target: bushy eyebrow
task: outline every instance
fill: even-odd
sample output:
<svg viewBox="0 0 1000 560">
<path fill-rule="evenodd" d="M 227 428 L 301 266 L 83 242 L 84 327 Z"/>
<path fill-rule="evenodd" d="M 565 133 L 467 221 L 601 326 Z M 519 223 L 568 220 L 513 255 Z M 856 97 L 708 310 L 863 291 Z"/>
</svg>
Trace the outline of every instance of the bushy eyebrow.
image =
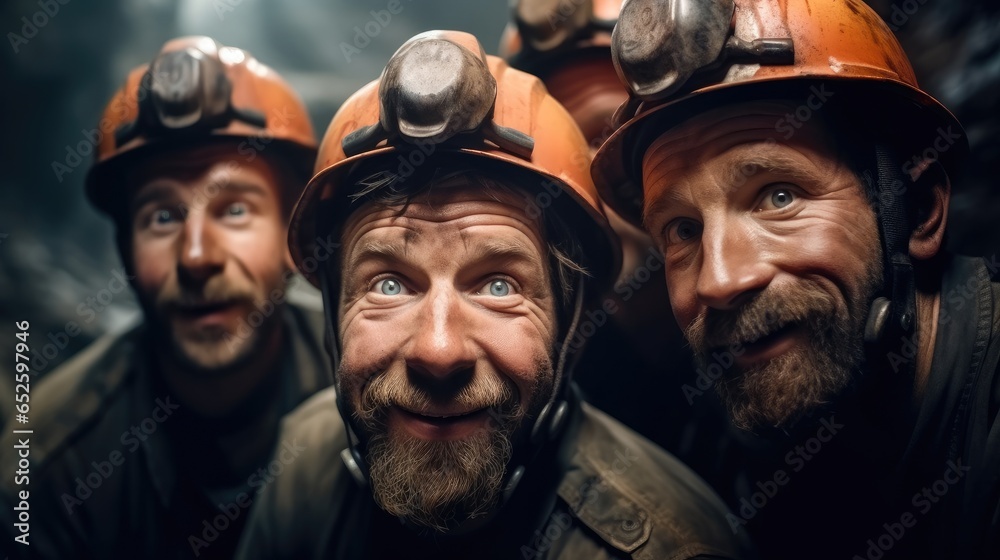
<svg viewBox="0 0 1000 560">
<path fill-rule="evenodd" d="M 521 243 L 511 242 L 495 239 L 471 242 L 471 248 L 470 263 L 475 264 L 487 261 L 502 261 L 506 262 L 517 261 L 535 264 L 541 262 L 540 255 L 526 247 Z M 379 260 L 404 262 L 408 261 L 406 243 L 390 242 L 379 240 L 370 240 L 364 242 L 349 254 L 348 265 L 354 267 L 359 263 L 371 260 Z M 470 247 L 468 240 L 466 246 Z"/>
<path fill-rule="evenodd" d="M 667 189 L 665 193 L 652 202 L 644 205 L 641 218 L 643 227 L 648 230 L 652 225 L 651 220 L 656 214 L 667 211 L 670 207 L 681 206 L 690 207 L 690 203 L 681 196 L 676 193 L 676 185 L 671 184 Z"/>
<path fill-rule="evenodd" d="M 173 188 L 163 183 L 152 185 L 144 188 L 134 197 L 130 205 L 130 215 L 134 213 L 149 203 L 164 200 L 173 200 L 177 198 Z"/>
<path fill-rule="evenodd" d="M 147 187 L 144 187 L 134 198 L 131 204 L 131 214 L 150 203 L 165 200 L 173 201 L 177 199 L 175 188 L 163 183 L 155 183 Z M 225 194 L 236 194 L 251 195 L 268 198 L 269 194 L 267 190 L 257 183 L 233 180 L 227 183 L 216 191 L 216 197 Z M 206 191 L 207 187 L 198 190 Z"/>
<path fill-rule="evenodd" d="M 763 173 L 776 176 L 787 177 L 792 181 L 798 183 L 813 183 L 823 181 L 820 176 L 803 167 L 801 163 L 791 158 L 780 155 L 755 154 L 747 158 L 742 158 L 727 170 L 726 182 L 734 189 L 741 187 L 752 176 Z"/>
<path fill-rule="evenodd" d="M 358 247 L 349 253 L 347 264 L 356 266 L 358 263 L 370 260 L 381 260 L 406 261 L 406 249 L 405 245 L 394 243 L 385 242 L 380 240 L 370 240 L 364 242 Z"/>
<path fill-rule="evenodd" d="M 506 242 L 496 239 L 490 239 L 483 242 L 475 242 L 472 248 L 472 261 L 477 263 L 492 260 L 509 262 L 510 261 L 519 261 L 531 263 L 538 263 L 540 260 L 540 255 L 536 252 L 530 250 L 521 243 L 511 242 Z"/>
<path fill-rule="evenodd" d="M 785 156 L 773 154 L 753 154 L 732 163 L 726 171 L 725 178 L 726 184 L 730 186 L 731 192 L 740 188 L 751 178 L 756 175 L 765 173 L 772 176 L 783 177 L 796 184 L 821 184 L 825 181 L 822 176 L 804 167 L 800 162 Z M 653 216 L 674 206 L 689 204 L 681 196 L 676 194 L 676 184 L 670 184 L 662 195 L 654 201 L 644 205 L 642 216 L 643 225 L 648 227 Z"/>
<path fill-rule="evenodd" d="M 256 183 L 240 181 L 231 181 L 220 190 L 220 193 L 226 193 L 249 194 L 261 196 L 266 198 L 269 194 L 267 189 Z"/>
</svg>

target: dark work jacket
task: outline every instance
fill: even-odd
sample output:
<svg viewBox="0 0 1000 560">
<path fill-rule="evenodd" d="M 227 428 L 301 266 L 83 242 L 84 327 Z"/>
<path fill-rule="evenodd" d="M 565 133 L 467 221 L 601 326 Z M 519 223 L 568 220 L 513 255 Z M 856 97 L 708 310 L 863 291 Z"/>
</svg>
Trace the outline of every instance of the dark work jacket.
<svg viewBox="0 0 1000 560">
<path fill-rule="evenodd" d="M 486 527 L 462 537 L 424 538 L 377 508 L 368 489 L 360 487 L 339 457 L 348 444 L 332 388 L 318 394 L 285 419 L 281 440 L 302 452 L 264 491 L 256 502 L 236 558 L 245 559 L 317 559 L 378 558 L 437 559 L 458 558 L 647 559 L 742 558 L 743 541 L 727 526 L 725 505 L 701 480 L 673 457 L 613 419 L 586 404 L 574 404 L 564 442 L 565 460 L 550 476 L 537 474 L 547 460 L 545 451 L 533 462 L 512 497 Z"/>
<path fill-rule="evenodd" d="M 880 414 L 877 398 L 838 404 L 814 419 L 806 437 L 779 445 L 769 464 L 750 452 L 748 473 L 738 502 L 731 505 L 741 524 L 750 532 L 763 558 L 784 559 L 907 560 L 1000 558 L 1000 424 L 997 420 L 1000 397 L 1000 295 L 996 262 L 975 258 L 947 256 L 943 273 L 937 331 L 930 371 L 922 397 L 908 419 L 898 416 L 902 406 L 888 406 Z M 868 375 L 891 380 L 898 370 L 896 390 L 913 380 L 902 373 L 902 366 L 913 359 L 915 347 L 901 341 L 888 352 L 889 369 Z"/>
<path fill-rule="evenodd" d="M 14 558 L 159 559 L 231 557 L 253 500 L 270 476 L 267 470 L 283 450 L 275 440 L 281 416 L 330 383 L 332 376 L 322 344 L 322 312 L 288 303 L 282 315 L 286 327 L 282 369 L 230 417 L 221 421 L 200 421 L 167 392 L 152 365 L 142 324 L 122 334 L 104 336 L 44 379 L 32 393 L 30 423 L 31 435 L 5 433 L 0 453 L 2 460 L 0 487 L 0 530 L 4 547 Z M 267 437 L 268 430 L 274 444 L 262 447 L 265 456 L 247 462 L 265 470 L 236 474 L 226 471 L 226 450 L 218 442 L 230 437 Z M 13 527 L 14 505 L 19 503 L 21 490 L 29 490 L 30 530 L 27 547 L 12 540 L 21 533 Z M 15 484 L 16 459 L 11 451 L 19 438 L 30 438 L 30 483 Z M 237 482 L 221 489 L 202 482 L 221 472 Z"/>
</svg>

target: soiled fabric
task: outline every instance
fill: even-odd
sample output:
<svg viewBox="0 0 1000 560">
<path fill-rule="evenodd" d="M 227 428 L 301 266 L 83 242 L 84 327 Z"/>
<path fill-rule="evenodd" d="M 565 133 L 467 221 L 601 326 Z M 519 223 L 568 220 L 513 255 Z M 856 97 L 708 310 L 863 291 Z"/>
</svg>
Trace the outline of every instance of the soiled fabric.
<svg viewBox="0 0 1000 560">
<path fill-rule="evenodd" d="M 346 558 L 538 558 L 583 559 L 640 558 L 647 559 L 744 558 L 743 543 L 727 526 L 725 506 L 700 478 L 667 453 L 613 419 L 586 404 L 574 401 L 570 423 L 559 445 L 552 445 L 530 464 L 524 478 L 508 502 L 484 528 L 459 537 L 425 537 L 378 509 L 369 490 L 355 482 L 339 456 L 348 445 L 344 427 L 336 408 L 334 390 L 323 391 L 286 418 L 281 438 L 303 449 L 298 459 L 259 496 L 236 558 Z"/>
<path fill-rule="evenodd" d="M 907 560 L 965 558 L 1000 558 L 1000 425 L 997 421 L 1000 392 L 1000 288 L 997 261 L 947 255 L 944 260 L 937 331 L 930 372 L 921 398 L 908 417 L 895 411 L 906 407 L 879 401 L 887 395 L 860 401 L 856 395 L 813 417 L 812 428 L 801 438 L 775 445 L 776 452 L 750 451 L 738 504 L 733 504 L 735 527 L 750 534 L 763 557 L 779 560 L 804 558 L 827 559 Z M 898 390 L 913 380 L 903 376 L 903 364 L 914 359 L 916 346 L 904 343 L 895 346 L 879 379 Z M 760 460 L 765 453 L 773 459 L 769 462 Z M 901 373 L 893 379 L 893 364 Z"/>
<path fill-rule="evenodd" d="M 186 409 L 162 384 L 148 349 L 145 329 L 141 324 L 122 334 L 103 337 L 50 375 L 31 394 L 31 435 L 4 434 L 0 493 L 0 531 L 13 558 L 163 558 L 231 558 L 253 500 L 294 450 L 276 439 L 281 416 L 330 383 L 332 376 L 322 344 L 322 312 L 290 304 L 284 306 L 285 342 L 281 367 L 225 420 L 205 419 Z M 29 490 L 30 522 L 29 547 L 15 542 L 14 507 L 24 489 Z M 16 461 L 7 459 L 18 438 L 30 438 L 30 484 L 15 484 Z"/>
</svg>

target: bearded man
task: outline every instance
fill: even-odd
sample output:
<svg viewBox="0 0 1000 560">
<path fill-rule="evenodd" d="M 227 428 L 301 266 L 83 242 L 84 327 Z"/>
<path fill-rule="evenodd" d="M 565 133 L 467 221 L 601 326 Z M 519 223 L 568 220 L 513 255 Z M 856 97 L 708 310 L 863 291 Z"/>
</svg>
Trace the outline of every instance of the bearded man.
<svg viewBox="0 0 1000 560">
<path fill-rule="evenodd" d="M 30 487 L 20 487 L 13 473 L 19 462 L 3 460 L 0 519 L 13 557 L 38 558 L 231 558 L 253 501 L 274 465 L 300 451 L 277 439 L 280 417 L 332 381 L 322 346 L 322 313 L 287 300 L 286 289 L 295 275 L 285 245 L 291 206 L 305 184 L 315 153 L 315 140 L 304 104 L 282 78 L 242 49 L 224 46 L 207 37 L 185 37 L 168 41 L 150 64 L 134 69 L 108 105 L 100 124 L 102 134 L 86 184 L 91 203 L 114 220 L 123 270 L 142 307 L 144 320 L 121 333 L 108 334 L 45 378 L 31 394 L 31 435 L 14 434 L 3 442 L 8 451 L 21 439 L 30 447 Z M 23 502 L 30 508 L 28 524 L 13 507 Z"/>
<path fill-rule="evenodd" d="M 321 148 L 316 173 L 299 202 L 289 237 L 293 257 L 308 255 L 314 239 L 335 231 L 341 244 L 339 260 L 309 276 L 324 293 L 337 390 L 319 394 L 286 419 L 285 436 L 299 440 L 308 450 L 264 491 L 240 550 L 240 558 L 740 558 L 742 542 L 726 527 L 724 506 L 705 484 L 671 456 L 582 401 L 571 382 L 570 344 L 587 302 L 614 278 L 618 267 L 616 245 L 588 176 L 588 145 L 570 116 L 533 77 L 485 55 L 476 38 L 459 32 L 429 32 L 412 38 L 393 55 L 381 77 L 352 96 L 333 118 Z"/>
<path fill-rule="evenodd" d="M 715 383 L 735 425 L 756 437 L 756 450 L 745 462 L 745 489 L 732 522 L 734 531 L 750 530 L 766 558 L 997 558 L 1000 521 L 1000 382 L 1000 292 L 995 261 L 954 256 L 943 249 L 952 183 L 968 148 L 962 127 L 950 112 L 918 86 L 907 57 L 886 24 L 862 1 L 812 2 L 806 0 L 724 1 L 698 4 L 657 0 L 634 0 L 624 6 L 611 45 L 616 67 L 631 96 L 619 114 L 620 127 L 596 155 L 593 170 L 607 202 L 648 230 L 664 252 L 666 281 L 675 318 L 686 333 L 708 387 Z"/>
</svg>

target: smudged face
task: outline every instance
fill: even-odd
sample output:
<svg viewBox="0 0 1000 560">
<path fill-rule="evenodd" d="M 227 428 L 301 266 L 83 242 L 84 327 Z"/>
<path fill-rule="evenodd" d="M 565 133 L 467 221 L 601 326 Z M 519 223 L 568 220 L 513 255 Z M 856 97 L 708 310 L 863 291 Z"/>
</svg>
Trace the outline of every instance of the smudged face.
<svg viewBox="0 0 1000 560">
<path fill-rule="evenodd" d="M 253 358 L 280 323 L 280 310 L 287 270 L 286 227 L 281 206 L 279 174 L 262 156 L 250 161 L 240 158 L 230 146 L 212 146 L 191 149 L 150 160 L 129 179 L 136 185 L 130 206 L 134 284 L 149 321 L 168 354 L 194 371 L 209 373 L 228 370 Z M 260 307 L 272 313 L 261 313 L 256 303 L 272 302 Z"/>
<path fill-rule="evenodd" d="M 736 424 L 748 430 L 758 426 L 785 427 L 844 390 L 863 357 L 863 328 L 869 305 L 881 282 L 881 250 L 876 219 L 857 177 L 835 153 L 821 124 L 809 121 L 788 138 L 775 127 L 795 107 L 781 103 L 745 103 L 702 114 L 663 134 L 648 150 L 643 159 L 644 223 L 666 257 L 665 273 L 674 314 L 687 336 L 701 368 L 717 364 L 723 371 L 716 385 Z"/>
<path fill-rule="evenodd" d="M 386 511 L 419 526 L 441 531 L 488 512 L 497 502 L 514 443 L 551 394 L 554 382 L 551 350 L 556 333 L 555 302 L 552 291 L 541 224 L 527 215 L 522 196 L 486 195 L 476 188 L 457 186 L 423 195 L 404 208 L 369 205 L 354 212 L 344 226 L 339 325 L 343 354 L 337 377 L 338 388 L 366 441 L 370 477 L 376 502 Z"/>
</svg>

